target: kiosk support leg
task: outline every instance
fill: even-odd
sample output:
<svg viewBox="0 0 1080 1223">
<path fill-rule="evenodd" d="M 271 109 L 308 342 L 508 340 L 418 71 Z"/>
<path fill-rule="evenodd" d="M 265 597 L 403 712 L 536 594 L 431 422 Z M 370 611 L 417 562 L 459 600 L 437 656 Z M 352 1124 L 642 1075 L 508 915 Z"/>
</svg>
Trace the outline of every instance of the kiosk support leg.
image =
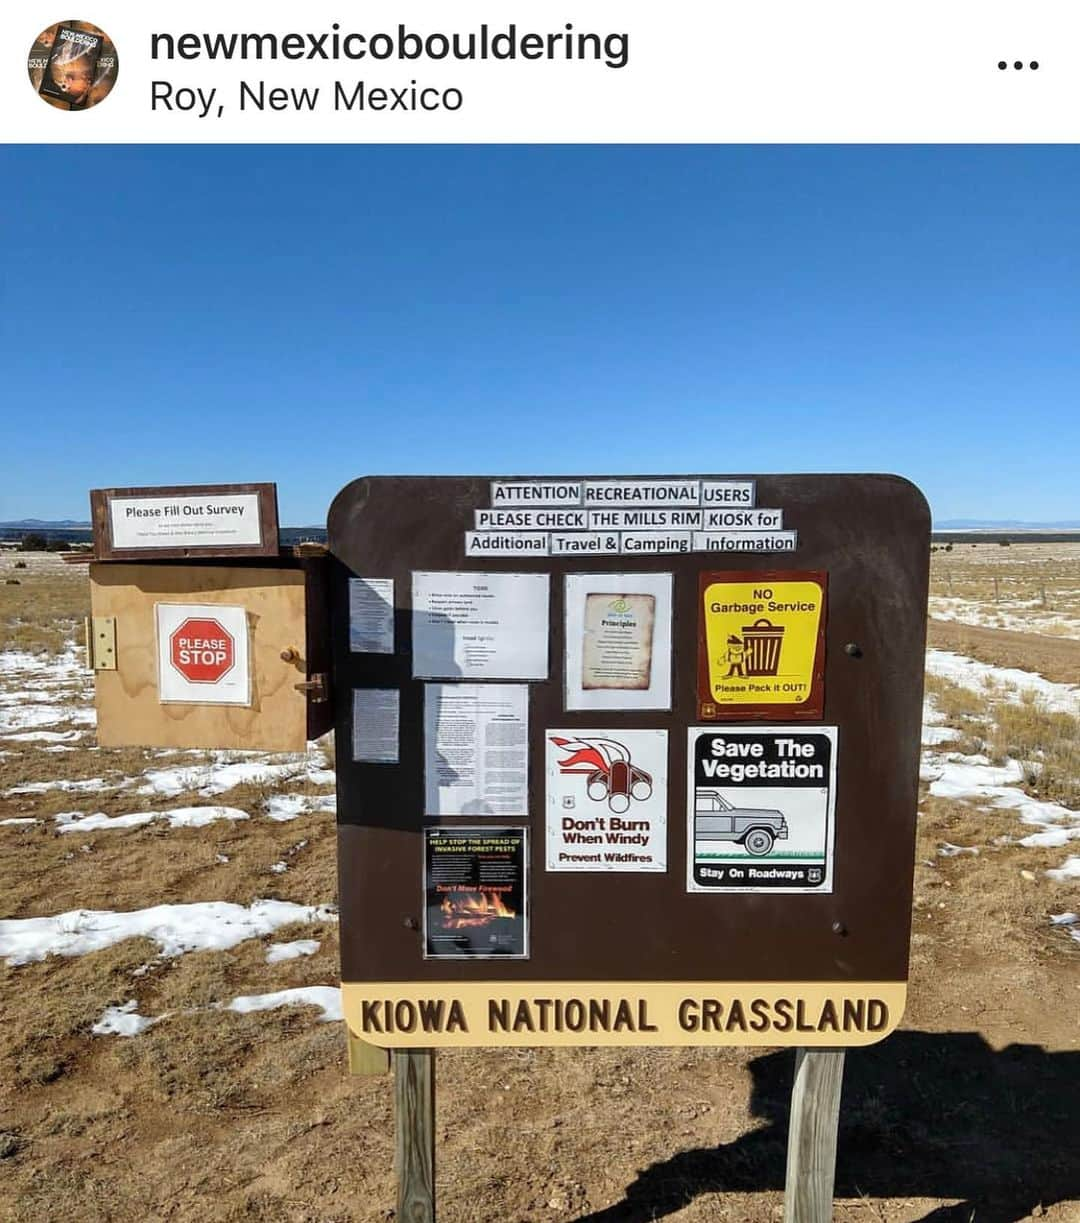
<svg viewBox="0 0 1080 1223">
<path fill-rule="evenodd" d="M 397 1185 L 397 1223 L 435 1223 L 435 1055 L 432 1050 L 394 1050 L 395 1169 Z"/>
<path fill-rule="evenodd" d="M 833 1217 L 833 1199 L 839 1114 L 845 1051 L 798 1048 L 797 1052 L 791 1103 L 784 1206 L 784 1223 L 830 1223 Z"/>
</svg>

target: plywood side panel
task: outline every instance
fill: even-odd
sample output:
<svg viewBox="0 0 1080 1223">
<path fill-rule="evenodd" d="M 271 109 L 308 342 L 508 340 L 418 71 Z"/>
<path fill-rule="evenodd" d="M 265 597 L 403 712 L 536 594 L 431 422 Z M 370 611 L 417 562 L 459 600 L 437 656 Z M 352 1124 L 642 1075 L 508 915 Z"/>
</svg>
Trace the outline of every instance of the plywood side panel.
<svg viewBox="0 0 1080 1223">
<path fill-rule="evenodd" d="M 305 580 L 303 570 L 213 566 L 129 564 L 92 564 L 90 568 L 92 615 L 116 617 L 117 671 L 95 673 L 99 744 L 103 746 L 139 746 L 300 751 L 306 744 L 307 696 L 294 687 L 306 679 Z M 163 704 L 159 701 L 155 605 L 161 602 L 244 606 L 250 632 L 251 706 L 184 704 Z M 297 659 L 285 662 L 280 654 L 292 647 Z"/>
</svg>

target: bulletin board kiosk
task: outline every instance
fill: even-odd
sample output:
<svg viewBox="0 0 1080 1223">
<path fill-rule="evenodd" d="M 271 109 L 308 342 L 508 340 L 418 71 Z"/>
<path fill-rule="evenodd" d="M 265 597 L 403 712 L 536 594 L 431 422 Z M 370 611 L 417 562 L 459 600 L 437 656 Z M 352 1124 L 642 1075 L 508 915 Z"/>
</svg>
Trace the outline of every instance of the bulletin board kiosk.
<svg viewBox="0 0 1080 1223">
<path fill-rule="evenodd" d="M 903 1016 L 908 968 L 930 537 L 929 507 L 915 486 L 893 475 L 723 475 L 619 477 L 364 477 L 343 488 L 329 511 L 327 556 L 301 556 L 279 546 L 274 485 L 99 490 L 92 495 L 95 541 L 89 638 L 102 745 L 292 749 L 335 727 L 342 991 L 352 1069 L 372 1073 L 394 1062 L 399 1219 L 434 1220 L 434 1051 L 444 1047 L 792 1045 L 798 1048 L 788 1151 L 787 1223 L 830 1219 L 843 1049 L 882 1040 Z"/>
<path fill-rule="evenodd" d="M 896 476 L 766 476 L 361 478 L 338 494 L 329 515 L 331 635 L 336 692 L 342 973 L 346 1020 L 353 1037 L 386 1048 L 540 1045 L 784 1045 L 833 1048 L 879 1041 L 900 1022 L 907 980 L 929 544 L 929 511 L 919 491 Z"/>
</svg>

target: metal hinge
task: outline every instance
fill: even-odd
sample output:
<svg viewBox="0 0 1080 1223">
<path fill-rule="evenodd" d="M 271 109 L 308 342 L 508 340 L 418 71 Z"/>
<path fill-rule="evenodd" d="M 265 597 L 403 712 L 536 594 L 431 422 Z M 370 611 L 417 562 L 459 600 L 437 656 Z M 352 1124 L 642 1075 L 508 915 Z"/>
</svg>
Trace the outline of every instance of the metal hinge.
<svg viewBox="0 0 1080 1223">
<path fill-rule="evenodd" d="M 117 671 L 116 646 L 116 618 L 112 616 L 101 617 L 86 617 L 85 622 L 85 635 L 88 667 L 95 671 Z"/>
<path fill-rule="evenodd" d="M 329 699 L 328 692 L 328 676 L 324 673 L 315 673 L 309 680 L 294 685 L 295 690 L 307 694 L 312 704 L 324 703 Z"/>
</svg>

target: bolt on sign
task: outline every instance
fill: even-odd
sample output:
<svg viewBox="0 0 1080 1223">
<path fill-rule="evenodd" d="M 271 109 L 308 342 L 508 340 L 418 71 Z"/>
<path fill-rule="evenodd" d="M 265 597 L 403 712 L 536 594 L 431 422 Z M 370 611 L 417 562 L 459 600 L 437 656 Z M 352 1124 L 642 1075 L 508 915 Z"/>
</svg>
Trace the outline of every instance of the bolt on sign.
<svg viewBox="0 0 1080 1223">
<path fill-rule="evenodd" d="M 379 1047 L 578 1045 L 861 1045 L 880 1039 L 899 1023 L 906 997 L 929 554 L 929 511 L 919 491 L 902 478 L 884 475 L 799 476 L 742 474 L 633 477 L 367 477 L 341 490 L 329 513 L 331 644 L 335 677 L 343 1004 L 351 1034 Z"/>
</svg>

